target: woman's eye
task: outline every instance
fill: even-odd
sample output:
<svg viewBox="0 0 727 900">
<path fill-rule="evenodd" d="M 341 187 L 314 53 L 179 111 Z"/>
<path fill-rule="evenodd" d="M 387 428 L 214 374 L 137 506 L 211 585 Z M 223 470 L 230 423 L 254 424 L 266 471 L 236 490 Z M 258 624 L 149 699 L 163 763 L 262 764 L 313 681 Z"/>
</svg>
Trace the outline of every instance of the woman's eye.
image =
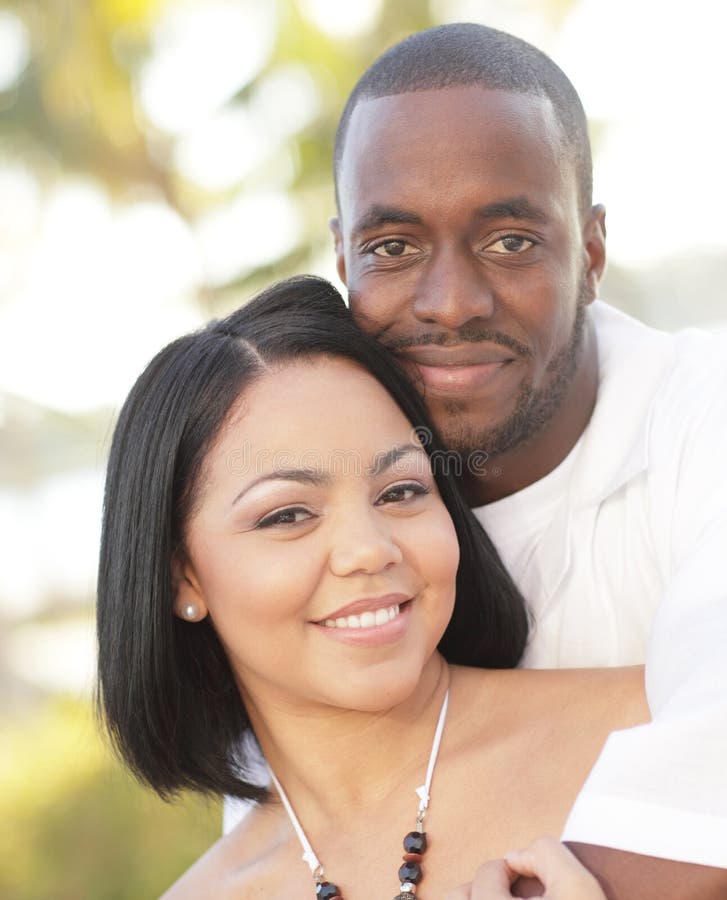
<svg viewBox="0 0 727 900">
<path fill-rule="evenodd" d="M 278 526 L 294 525 L 311 518 L 312 514 L 304 508 L 298 507 L 290 507 L 269 514 L 258 521 L 256 528 L 266 528 Z"/>
<path fill-rule="evenodd" d="M 375 255 L 387 257 L 399 257 L 409 255 L 416 251 L 413 247 L 403 240 L 390 240 L 378 244 L 371 249 Z"/>
<path fill-rule="evenodd" d="M 525 251 L 534 246 L 536 242 L 529 238 L 519 235 L 512 234 L 504 236 L 499 239 L 487 248 L 497 253 L 514 255 Z"/>
<path fill-rule="evenodd" d="M 410 500 L 414 497 L 429 494 L 430 490 L 427 486 L 417 483 L 407 483 L 395 485 L 387 489 L 377 498 L 376 505 L 383 505 L 391 503 L 401 503 Z"/>
</svg>

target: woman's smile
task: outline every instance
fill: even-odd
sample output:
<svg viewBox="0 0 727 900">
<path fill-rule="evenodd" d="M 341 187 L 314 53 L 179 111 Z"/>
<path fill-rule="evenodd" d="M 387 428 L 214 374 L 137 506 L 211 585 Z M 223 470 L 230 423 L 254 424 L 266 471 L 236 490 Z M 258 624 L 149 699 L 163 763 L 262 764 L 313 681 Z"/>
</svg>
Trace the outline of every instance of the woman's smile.
<svg viewBox="0 0 727 900">
<path fill-rule="evenodd" d="M 404 634 L 409 623 L 411 610 L 414 600 L 402 600 L 387 606 L 379 606 L 375 611 L 368 609 L 359 614 L 350 613 L 346 616 L 339 616 L 335 618 L 328 618 L 320 622 L 314 623 L 326 637 L 356 646 L 366 647 L 392 643 L 400 639 Z"/>
</svg>

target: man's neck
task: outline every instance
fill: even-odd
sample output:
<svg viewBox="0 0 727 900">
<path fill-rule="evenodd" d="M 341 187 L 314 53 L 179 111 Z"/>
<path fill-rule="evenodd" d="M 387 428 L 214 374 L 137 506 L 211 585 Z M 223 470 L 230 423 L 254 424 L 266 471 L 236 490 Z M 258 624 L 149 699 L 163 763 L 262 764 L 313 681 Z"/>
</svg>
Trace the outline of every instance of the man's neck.
<svg viewBox="0 0 727 900">
<path fill-rule="evenodd" d="M 589 320 L 584 337 L 584 345 L 579 368 L 560 407 L 548 422 L 532 437 L 502 454 L 489 458 L 486 473 L 474 475 L 467 472 L 459 481 L 459 487 L 471 507 L 481 506 L 507 497 L 525 488 L 548 475 L 567 457 L 587 427 L 595 406 L 598 388 L 598 356 L 594 324 Z"/>
</svg>

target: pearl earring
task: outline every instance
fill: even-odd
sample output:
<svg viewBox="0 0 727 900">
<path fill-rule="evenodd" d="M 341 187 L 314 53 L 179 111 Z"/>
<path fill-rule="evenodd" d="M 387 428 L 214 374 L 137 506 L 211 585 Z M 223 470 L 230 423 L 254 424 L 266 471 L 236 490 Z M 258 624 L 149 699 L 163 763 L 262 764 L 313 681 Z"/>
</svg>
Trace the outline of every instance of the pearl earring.
<svg viewBox="0 0 727 900">
<path fill-rule="evenodd" d="M 185 619 L 193 622 L 197 620 L 199 616 L 199 609 L 197 604 L 191 602 L 184 605 L 182 609 L 182 614 Z"/>
</svg>

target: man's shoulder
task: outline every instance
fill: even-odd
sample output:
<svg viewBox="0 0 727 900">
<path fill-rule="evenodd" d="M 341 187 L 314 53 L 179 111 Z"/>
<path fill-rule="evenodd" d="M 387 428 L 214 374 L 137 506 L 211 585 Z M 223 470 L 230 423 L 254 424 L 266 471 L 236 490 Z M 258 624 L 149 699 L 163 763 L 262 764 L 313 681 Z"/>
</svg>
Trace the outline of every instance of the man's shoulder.
<svg viewBox="0 0 727 900">
<path fill-rule="evenodd" d="M 588 427 L 581 441 L 571 494 L 585 504 L 610 496 L 644 472 L 674 472 L 674 466 L 681 460 L 688 460 L 711 435 L 715 435 L 714 445 L 724 444 L 727 415 L 727 336 L 696 329 L 670 333 L 653 328 L 600 301 L 592 305 L 590 315 L 596 331 L 599 363 L 599 386 L 596 404 Z"/>
<path fill-rule="evenodd" d="M 602 385 L 605 391 L 624 389 L 641 396 L 646 401 L 659 400 L 662 408 L 685 402 L 688 406 L 709 404 L 714 395 L 723 393 L 724 380 L 727 375 L 727 332 L 718 332 L 692 327 L 673 332 L 666 332 L 652 327 L 601 301 L 593 304 L 593 317 L 597 336 Z"/>
</svg>

